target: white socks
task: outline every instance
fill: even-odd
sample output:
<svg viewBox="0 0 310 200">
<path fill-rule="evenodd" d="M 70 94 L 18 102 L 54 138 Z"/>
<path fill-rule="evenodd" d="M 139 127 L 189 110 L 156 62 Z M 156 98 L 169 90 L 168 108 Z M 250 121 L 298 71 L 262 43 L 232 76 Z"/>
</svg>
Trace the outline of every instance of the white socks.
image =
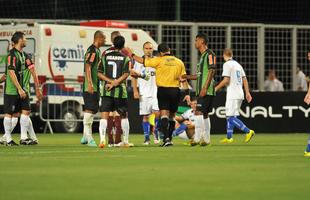
<svg viewBox="0 0 310 200">
<path fill-rule="evenodd" d="M 83 121 L 83 133 L 85 136 L 88 142 L 91 142 L 89 141 L 93 140 L 92 133 L 92 127 L 93 119 L 93 115 L 94 114 L 90 113 L 85 112 L 84 114 Z"/>
<path fill-rule="evenodd" d="M 121 119 L 121 125 L 123 132 L 123 139 L 124 141 L 122 142 L 127 143 L 129 142 L 129 128 L 130 130 L 128 118 L 124 118 L 126 119 Z"/>
<path fill-rule="evenodd" d="M 12 131 L 12 118 L 6 117 L 5 116 L 3 122 L 5 133 L 4 135 L 7 143 L 9 143 L 12 139 L 11 133 Z"/>
<path fill-rule="evenodd" d="M 210 137 L 210 133 L 211 127 L 210 119 L 209 117 L 204 119 L 205 131 L 204 141 L 207 143 L 211 143 Z"/>
<path fill-rule="evenodd" d="M 27 133 L 29 133 L 30 139 L 35 140 L 33 141 L 37 141 L 37 139 L 36 135 L 34 131 L 32 122 L 29 116 L 30 115 L 27 115 L 21 114 L 20 120 L 21 134 L 21 140 L 24 140 L 28 138 Z"/>
<path fill-rule="evenodd" d="M 105 119 L 101 119 L 100 122 L 99 127 L 100 143 L 106 144 L 105 143 L 106 134 L 107 124 L 107 120 Z"/>
<path fill-rule="evenodd" d="M 205 129 L 204 124 L 204 120 L 203 115 L 196 115 L 194 116 L 195 122 L 195 130 L 194 141 L 195 143 L 199 143 L 201 139 L 202 135 L 204 135 Z"/>
</svg>

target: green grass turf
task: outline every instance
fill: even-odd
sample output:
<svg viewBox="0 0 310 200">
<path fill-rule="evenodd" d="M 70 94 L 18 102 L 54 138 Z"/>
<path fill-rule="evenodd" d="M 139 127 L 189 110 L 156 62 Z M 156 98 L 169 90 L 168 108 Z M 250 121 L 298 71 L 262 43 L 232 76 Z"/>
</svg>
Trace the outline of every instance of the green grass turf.
<svg viewBox="0 0 310 200">
<path fill-rule="evenodd" d="M 177 138 L 174 142 L 175 146 L 167 148 L 162 148 L 155 145 L 145 147 L 141 146 L 143 135 L 131 135 L 130 140 L 137 145 L 132 148 L 107 148 L 103 149 L 87 147 L 79 144 L 80 134 L 57 134 L 55 135 L 39 135 L 40 145 L 36 146 L 28 146 L 10 147 L 0 146 L 0 200 L 49 199 L 68 199 L 72 200 L 85 199 L 155 199 L 159 200 L 168 199 L 255 199 L 264 200 L 277 199 L 283 200 L 288 199 L 309 199 L 310 169 L 310 158 L 303 157 L 308 135 L 304 134 L 257 134 L 249 144 L 242 143 L 244 135 L 235 135 L 235 143 L 230 145 L 219 144 L 219 140 L 225 135 L 216 135 L 212 137 L 212 146 L 206 147 L 192 147 L 181 145 L 185 141 Z"/>
</svg>

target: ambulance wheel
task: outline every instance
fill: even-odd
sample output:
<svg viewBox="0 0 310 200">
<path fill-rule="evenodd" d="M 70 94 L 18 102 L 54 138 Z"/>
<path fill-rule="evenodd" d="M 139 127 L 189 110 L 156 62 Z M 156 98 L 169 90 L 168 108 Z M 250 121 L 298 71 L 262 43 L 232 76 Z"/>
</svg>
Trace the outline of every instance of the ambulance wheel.
<svg viewBox="0 0 310 200">
<path fill-rule="evenodd" d="M 56 132 L 65 133 L 75 133 L 80 132 L 82 127 L 82 122 L 72 121 L 70 120 L 78 120 L 79 118 L 79 114 L 77 111 L 75 106 L 68 105 L 64 105 L 60 114 L 59 119 L 65 119 L 61 122 L 56 122 L 55 124 Z"/>
</svg>

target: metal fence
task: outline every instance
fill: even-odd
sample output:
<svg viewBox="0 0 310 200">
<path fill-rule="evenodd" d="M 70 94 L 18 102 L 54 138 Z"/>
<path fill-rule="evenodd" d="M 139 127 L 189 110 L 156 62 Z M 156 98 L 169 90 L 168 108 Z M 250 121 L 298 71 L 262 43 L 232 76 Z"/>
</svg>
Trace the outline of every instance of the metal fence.
<svg viewBox="0 0 310 200">
<path fill-rule="evenodd" d="M 186 65 L 188 72 L 195 73 L 197 63 L 200 55 L 194 46 L 195 35 L 199 32 L 203 32 L 207 34 L 209 38 L 209 47 L 217 54 L 218 68 L 216 75 L 216 80 L 219 81 L 221 76 L 223 60 L 221 59 L 222 51 L 226 46 L 234 49 L 234 56 L 244 67 L 248 77 L 251 88 L 255 90 L 263 90 L 268 70 L 272 69 L 276 70 L 278 79 L 283 82 L 285 90 L 292 90 L 296 88 L 296 66 L 300 67 L 304 73 L 308 76 L 310 75 L 310 65 L 307 59 L 307 52 L 310 48 L 310 26 L 288 25 L 243 24 L 217 23 L 197 23 L 175 22 L 158 22 L 136 21 L 127 21 L 130 27 L 142 29 L 150 33 L 150 34 L 157 43 L 165 42 L 169 44 L 174 54 L 182 59 Z"/>
<path fill-rule="evenodd" d="M 45 83 L 41 85 L 43 93 L 43 100 L 40 106 L 39 116 L 42 121 L 46 122 L 44 133 L 48 128 L 52 135 L 54 131 L 53 128 L 55 128 L 57 132 L 72 132 L 70 133 L 78 132 L 82 125 L 82 121 L 83 111 L 82 107 L 84 103 L 82 96 L 82 83 Z M 53 126 L 50 124 L 53 123 Z"/>
</svg>

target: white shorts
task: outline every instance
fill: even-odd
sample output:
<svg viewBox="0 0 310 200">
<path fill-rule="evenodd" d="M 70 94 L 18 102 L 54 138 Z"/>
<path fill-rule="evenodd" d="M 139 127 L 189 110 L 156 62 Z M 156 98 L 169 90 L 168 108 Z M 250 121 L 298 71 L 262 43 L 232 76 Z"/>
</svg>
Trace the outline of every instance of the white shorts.
<svg viewBox="0 0 310 200">
<path fill-rule="evenodd" d="M 241 107 L 242 103 L 243 100 L 239 99 L 228 99 L 230 100 L 226 100 L 225 108 L 226 114 L 227 117 L 234 116 L 238 116 L 240 115 L 239 111 Z"/>
<path fill-rule="evenodd" d="M 140 97 L 139 104 L 139 114 L 142 115 L 149 115 L 153 113 L 155 111 L 159 111 L 158 102 L 157 98 L 153 97 Z"/>
</svg>

